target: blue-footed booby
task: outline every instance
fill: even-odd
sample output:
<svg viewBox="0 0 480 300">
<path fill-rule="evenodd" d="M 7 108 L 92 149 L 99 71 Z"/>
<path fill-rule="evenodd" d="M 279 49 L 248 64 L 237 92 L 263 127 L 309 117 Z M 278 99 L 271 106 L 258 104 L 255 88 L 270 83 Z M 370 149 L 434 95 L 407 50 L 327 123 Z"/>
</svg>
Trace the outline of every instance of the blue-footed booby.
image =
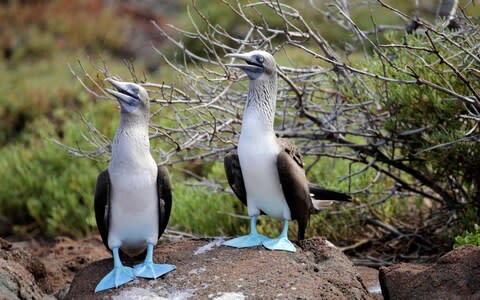
<svg viewBox="0 0 480 300">
<path fill-rule="evenodd" d="M 342 201 L 347 201 L 351 198 L 346 194 L 324 189 L 309 183 L 306 178 L 302 156 L 293 143 L 285 139 L 277 138 L 274 131 L 274 118 L 276 105 L 277 83 L 277 70 L 276 63 L 272 55 L 264 51 L 256 50 L 242 54 L 227 54 L 227 56 L 244 60 L 247 64 L 231 64 L 226 66 L 239 68 L 245 72 L 250 80 L 246 105 L 244 111 L 240 136 L 238 143 L 238 151 L 232 151 L 225 156 L 224 165 L 229 184 L 236 195 L 247 208 L 250 219 L 250 234 L 226 241 L 224 245 L 240 248 L 262 245 L 268 249 L 295 252 L 295 247 L 288 239 L 288 225 L 290 220 L 298 220 L 298 239 L 302 240 L 310 215 L 329 205 L 333 200 Z M 284 226 L 280 235 L 276 239 L 271 239 L 256 232 L 256 217 L 262 213 L 284 220 Z"/>
<path fill-rule="evenodd" d="M 150 146 L 148 130 L 149 122 L 149 99 L 146 90 L 142 87 L 133 83 L 122 82 L 109 78 L 107 79 L 117 90 L 107 89 L 119 102 L 121 110 L 121 119 L 112 144 L 112 154 L 108 169 L 102 172 L 97 179 L 94 202 L 96 222 L 104 244 L 112 253 L 114 261 L 114 268 L 96 286 L 95 292 L 119 286 L 132 280 L 137 276 L 148 278 L 156 278 L 175 269 L 174 265 L 153 263 L 153 249 L 168 223 L 172 205 L 172 198 L 169 174 L 165 167 L 157 165 L 150 152 Z M 146 256 L 144 262 L 132 268 L 123 265 L 120 259 L 119 250 L 130 256 L 137 256 L 146 250 Z"/>
</svg>

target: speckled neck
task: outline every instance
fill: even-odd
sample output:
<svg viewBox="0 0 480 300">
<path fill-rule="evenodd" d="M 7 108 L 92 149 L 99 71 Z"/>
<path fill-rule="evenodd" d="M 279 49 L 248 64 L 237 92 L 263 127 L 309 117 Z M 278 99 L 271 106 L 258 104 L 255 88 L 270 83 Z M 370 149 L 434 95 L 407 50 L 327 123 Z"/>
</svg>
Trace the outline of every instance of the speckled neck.
<svg viewBox="0 0 480 300">
<path fill-rule="evenodd" d="M 267 79 L 250 81 L 248 94 L 243 119 L 244 121 L 254 116 L 258 117 L 261 124 L 265 126 L 265 129 L 273 131 L 274 115 L 275 115 L 277 87 L 276 76 L 272 76 Z"/>
</svg>

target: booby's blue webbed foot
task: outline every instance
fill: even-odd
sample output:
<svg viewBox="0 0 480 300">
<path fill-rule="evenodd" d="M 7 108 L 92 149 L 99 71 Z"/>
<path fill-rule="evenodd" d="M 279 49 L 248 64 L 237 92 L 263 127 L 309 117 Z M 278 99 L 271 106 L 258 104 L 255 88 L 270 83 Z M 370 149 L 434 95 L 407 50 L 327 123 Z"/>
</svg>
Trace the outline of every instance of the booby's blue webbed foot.
<svg viewBox="0 0 480 300">
<path fill-rule="evenodd" d="M 263 242 L 269 239 L 269 238 L 260 234 L 256 233 L 250 233 L 250 234 L 232 239 L 227 241 L 223 243 L 223 245 L 231 247 L 240 248 L 253 247 L 262 245 Z"/>
<path fill-rule="evenodd" d="M 176 269 L 175 265 L 167 264 L 157 264 L 153 263 L 153 244 L 147 244 L 147 252 L 146 257 L 144 263 L 139 264 L 134 267 L 134 274 L 139 277 L 155 279 L 163 275 Z"/>
<path fill-rule="evenodd" d="M 169 264 L 156 264 L 151 262 L 149 263 L 144 262 L 144 263 L 136 265 L 134 268 L 134 274 L 139 277 L 155 279 L 163 275 L 176 269 L 177 268 L 173 265 Z"/>
<path fill-rule="evenodd" d="M 279 238 L 270 239 L 266 241 L 265 241 L 261 244 L 266 248 L 270 250 L 276 250 L 292 252 L 296 252 L 296 249 L 292 242 L 289 241 L 288 238 L 284 237 L 277 237 Z"/>
<path fill-rule="evenodd" d="M 269 239 L 269 238 L 263 235 L 259 234 L 256 230 L 256 216 L 252 216 L 250 222 L 250 234 L 232 239 L 227 241 L 223 243 L 223 245 L 231 247 L 240 248 L 253 247 L 262 245 L 262 241 L 263 242 Z"/>
<path fill-rule="evenodd" d="M 97 292 L 113 288 L 116 288 L 126 283 L 134 280 L 135 276 L 132 268 L 124 266 L 116 267 L 104 277 L 102 279 L 95 288 L 95 292 Z"/>
<path fill-rule="evenodd" d="M 96 287 L 94 292 L 97 292 L 113 288 L 116 288 L 135 279 L 135 276 L 132 268 L 124 266 L 121 262 L 119 257 L 118 248 L 112 249 L 114 261 L 114 266 L 113 270 L 103 277 Z"/>
<path fill-rule="evenodd" d="M 284 227 L 281 234 L 276 238 L 265 241 L 262 244 L 264 247 L 270 250 L 276 250 L 292 252 L 296 252 L 296 249 L 292 242 L 288 240 L 288 220 L 285 220 Z"/>
</svg>

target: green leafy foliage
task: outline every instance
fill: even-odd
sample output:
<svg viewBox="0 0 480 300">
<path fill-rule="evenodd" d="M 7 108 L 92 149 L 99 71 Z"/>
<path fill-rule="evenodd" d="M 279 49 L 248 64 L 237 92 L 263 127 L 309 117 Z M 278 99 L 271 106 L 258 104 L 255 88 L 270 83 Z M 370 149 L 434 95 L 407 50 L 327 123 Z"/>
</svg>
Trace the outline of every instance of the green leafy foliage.
<svg viewBox="0 0 480 300">
<path fill-rule="evenodd" d="M 480 227 L 478 224 L 474 224 L 474 229 L 472 232 L 468 231 L 465 232 L 464 235 L 460 235 L 455 237 L 454 249 L 455 248 L 464 245 L 469 245 L 480 246 Z"/>
<path fill-rule="evenodd" d="M 212 191 L 205 187 L 193 187 L 184 181 L 186 180 L 173 173 L 172 179 L 173 183 L 173 200 L 172 215 L 169 222 L 169 226 L 188 232 L 192 232 L 197 234 L 211 236 L 219 236 L 232 235 L 237 233 L 239 227 L 242 227 L 242 223 L 238 218 L 234 218 L 227 214 L 234 212 L 238 201 L 231 196 L 226 194 L 212 193 Z M 244 222 L 248 227 L 248 222 Z"/>
<path fill-rule="evenodd" d="M 95 224 L 92 212 L 93 202 L 92 194 L 98 169 L 93 162 L 85 159 L 79 160 L 73 157 L 53 143 L 45 131 L 40 139 L 32 135 L 27 134 L 23 136 L 24 143 L 7 146 L 1 149 L 0 166 L 3 171 L 3 179 L 0 188 L 0 213 L 14 222 L 16 230 L 29 229 L 35 229 L 48 235 L 54 235 L 61 234 L 76 237 L 81 237 L 91 232 Z M 76 131 L 76 125 L 70 122 L 64 128 L 66 136 L 65 141 L 73 141 L 72 136 Z M 36 125 L 41 125 L 39 121 Z"/>
<path fill-rule="evenodd" d="M 476 120 L 468 117 L 468 106 L 457 98 L 432 87 L 434 85 L 445 87 L 461 95 L 471 95 L 467 81 L 473 90 L 480 91 L 480 86 L 475 69 L 469 67 L 470 61 L 464 51 L 450 47 L 448 43 L 439 39 L 435 41 L 435 50 L 427 50 L 432 48 L 432 40 L 425 34 L 417 34 L 401 36 L 390 34 L 386 36 L 390 45 L 406 45 L 390 48 L 382 54 L 389 59 L 383 59 L 377 54 L 367 61 L 357 60 L 358 67 L 373 73 L 397 80 L 388 82 L 371 78 L 363 78 L 374 91 L 373 95 L 361 94 L 354 95 L 347 84 L 343 88 L 350 101 L 358 103 L 374 98 L 382 107 L 376 111 L 372 111 L 373 115 L 386 115 L 390 116 L 379 123 L 375 134 L 390 146 L 383 149 L 387 155 L 396 159 L 425 177 L 433 180 L 442 192 L 439 197 L 450 207 L 468 205 L 474 217 L 459 219 L 460 228 L 472 226 L 473 222 L 478 222 L 480 174 L 480 149 L 477 138 L 469 138 L 468 133 L 474 137 L 479 131 L 471 131 L 476 125 Z M 455 42 L 467 49 L 472 41 L 468 38 L 456 38 Z M 422 80 L 416 83 L 412 73 Z M 461 188 L 462 192 L 458 192 L 452 186 Z M 462 76 L 458 76 L 456 72 L 462 72 Z M 466 196 L 467 200 L 459 200 Z M 410 180 L 407 175 L 403 178 Z M 478 37 L 473 38 L 478 42 Z"/>
<path fill-rule="evenodd" d="M 425 85 L 399 85 L 393 83 L 388 85 L 388 93 L 379 92 L 384 86 L 377 86 L 383 105 L 393 117 L 382 125 L 388 134 L 400 138 L 405 145 L 402 149 L 402 155 L 416 155 L 420 166 L 429 161 L 433 163 L 432 169 L 436 170 L 438 174 L 443 176 L 458 168 L 451 166 L 449 162 L 460 163 L 460 169 L 471 168 L 477 170 L 480 160 L 476 160 L 467 166 L 462 161 L 462 157 L 478 157 L 478 147 L 473 143 L 466 142 L 454 147 L 447 147 L 437 151 L 421 151 L 434 146 L 461 139 L 473 125 L 473 121 L 461 117 L 467 112 L 463 103 Z M 420 52 L 413 55 L 406 51 L 396 50 L 389 53 L 393 63 L 414 70 L 419 77 L 441 86 L 449 86 L 460 94 L 468 94 L 466 83 L 450 69 L 447 64 L 443 64 L 435 54 L 430 52 Z M 408 44 L 415 47 L 428 47 L 429 42 L 426 36 L 413 36 L 408 38 Z M 466 63 L 460 55 L 451 58 L 450 63 L 454 65 L 459 69 L 465 69 Z M 391 77 L 401 79 L 408 78 L 392 68 L 387 63 L 386 68 L 386 74 Z M 440 48 L 440 54 L 446 58 L 449 54 L 446 48 Z M 423 128 L 420 132 L 404 136 L 406 132 Z M 382 67 L 378 60 L 373 70 L 378 72 Z M 462 172 L 476 177 L 477 172 Z M 431 67 L 423 67 L 425 63 Z M 473 81 L 473 85 L 478 85 Z"/>
</svg>

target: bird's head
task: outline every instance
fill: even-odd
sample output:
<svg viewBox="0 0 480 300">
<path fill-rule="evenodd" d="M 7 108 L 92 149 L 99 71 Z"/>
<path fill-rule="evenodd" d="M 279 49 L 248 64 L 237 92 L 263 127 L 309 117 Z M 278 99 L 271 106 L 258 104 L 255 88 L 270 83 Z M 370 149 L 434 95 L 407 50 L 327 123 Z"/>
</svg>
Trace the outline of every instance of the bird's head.
<svg viewBox="0 0 480 300">
<path fill-rule="evenodd" d="M 242 59 L 247 64 L 226 64 L 230 67 L 235 67 L 243 70 L 251 81 L 268 79 L 276 76 L 276 63 L 274 57 L 269 53 L 265 51 L 259 50 L 255 50 L 250 52 L 244 53 L 235 53 L 227 54 L 226 57 L 230 57 Z"/>
<path fill-rule="evenodd" d="M 107 87 L 106 91 L 115 97 L 121 106 L 121 110 L 122 114 L 142 114 L 149 113 L 149 99 L 147 91 L 141 86 L 137 84 L 128 82 L 123 82 L 115 80 L 111 78 L 108 78 L 105 80 L 112 84 L 112 86 L 117 90 L 108 89 Z"/>
</svg>

